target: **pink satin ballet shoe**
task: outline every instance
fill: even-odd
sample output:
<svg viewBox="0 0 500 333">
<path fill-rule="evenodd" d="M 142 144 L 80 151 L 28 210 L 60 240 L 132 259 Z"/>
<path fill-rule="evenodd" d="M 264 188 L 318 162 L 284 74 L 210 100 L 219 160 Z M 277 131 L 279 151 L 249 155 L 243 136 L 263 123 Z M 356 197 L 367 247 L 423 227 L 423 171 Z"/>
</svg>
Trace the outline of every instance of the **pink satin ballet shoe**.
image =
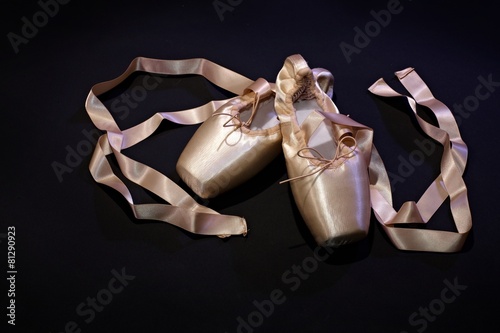
<svg viewBox="0 0 500 333">
<path fill-rule="evenodd" d="M 205 199 L 212 198 L 241 184 L 255 175 L 274 159 L 280 152 L 281 134 L 277 117 L 274 108 L 274 92 L 270 83 L 260 78 L 247 88 L 242 96 L 235 97 L 221 107 L 199 127 L 183 151 L 177 163 L 176 169 L 182 180 L 199 196 Z"/>
<path fill-rule="evenodd" d="M 293 55 L 287 58 L 277 78 L 276 87 L 275 109 L 278 115 L 282 137 L 282 145 L 289 179 L 282 182 L 289 182 L 297 206 L 304 220 L 318 245 L 336 247 L 362 239 L 367 235 L 370 219 L 370 201 L 368 167 L 371 151 L 373 133 L 371 129 L 340 113 L 330 97 L 322 91 L 316 83 L 312 72 L 301 55 Z"/>
</svg>

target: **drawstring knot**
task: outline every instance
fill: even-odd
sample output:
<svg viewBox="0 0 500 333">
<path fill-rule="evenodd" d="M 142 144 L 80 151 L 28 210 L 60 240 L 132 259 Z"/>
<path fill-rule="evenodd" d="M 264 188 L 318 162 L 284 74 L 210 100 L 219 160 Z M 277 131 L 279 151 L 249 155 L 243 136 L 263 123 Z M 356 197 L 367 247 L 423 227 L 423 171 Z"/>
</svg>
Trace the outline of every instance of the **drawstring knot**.
<svg viewBox="0 0 500 333">
<path fill-rule="evenodd" d="M 307 174 L 294 177 L 278 182 L 281 184 L 295 180 L 301 179 L 318 173 L 326 169 L 331 168 L 337 161 L 342 160 L 340 164 L 332 168 L 336 168 L 340 166 L 348 159 L 354 156 L 354 152 L 357 147 L 357 142 L 352 136 L 346 135 L 341 138 L 337 146 L 335 154 L 332 159 L 328 159 L 323 156 L 318 150 L 312 147 L 306 147 L 302 148 L 297 152 L 297 156 L 303 158 L 316 161 L 320 164 L 318 168 L 311 172 Z M 349 146 L 344 143 L 347 140 L 354 140 L 354 145 Z M 307 150 L 313 153 L 312 156 L 307 156 L 302 153 Z M 344 146 L 350 148 L 348 152 L 343 153 L 342 150 Z"/>
<path fill-rule="evenodd" d="M 212 115 L 213 116 L 225 115 L 230 117 L 230 119 L 223 124 L 223 127 L 235 127 L 233 131 L 233 132 L 242 127 L 244 127 L 248 128 L 251 124 L 255 116 L 260 100 L 260 95 L 256 92 L 252 101 L 252 110 L 249 119 L 244 122 L 241 120 L 240 115 L 240 111 L 235 114 L 228 113 L 224 112 L 217 112 Z M 236 123 L 233 122 L 233 120 L 236 120 Z"/>
</svg>

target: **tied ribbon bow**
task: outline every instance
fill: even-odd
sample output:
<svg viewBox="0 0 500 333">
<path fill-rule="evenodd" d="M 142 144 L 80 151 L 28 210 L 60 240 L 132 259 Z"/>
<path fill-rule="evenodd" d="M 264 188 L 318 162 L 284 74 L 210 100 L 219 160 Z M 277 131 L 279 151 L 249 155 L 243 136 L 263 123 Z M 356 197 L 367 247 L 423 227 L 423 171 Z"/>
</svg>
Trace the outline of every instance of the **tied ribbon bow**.
<svg viewBox="0 0 500 333">
<path fill-rule="evenodd" d="M 244 127 L 248 128 L 251 124 L 255 116 L 260 100 L 260 95 L 257 93 L 255 93 L 252 103 L 252 110 L 249 119 L 244 122 L 241 120 L 240 116 L 240 112 L 238 112 L 234 114 L 223 112 L 218 112 L 213 114 L 212 116 L 216 116 L 223 115 L 228 116 L 231 118 L 223 124 L 223 127 L 235 127 L 233 131 L 233 132 L 242 127 Z M 236 120 L 236 123 L 233 122 L 233 120 Z"/>
<path fill-rule="evenodd" d="M 281 184 L 311 176 L 329 168 L 337 168 L 342 165 L 345 161 L 347 159 L 354 156 L 353 154 L 357 146 L 356 139 L 349 135 L 346 135 L 341 138 L 338 143 L 334 157 L 330 159 L 325 158 L 318 150 L 312 147 L 306 147 L 302 148 L 297 152 L 297 156 L 305 159 L 312 160 L 319 162 L 320 166 L 313 171 L 307 174 L 294 177 L 278 182 Z M 306 150 L 313 152 L 317 156 L 308 156 L 301 153 Z M 350 140 L 354 141 L 354 144 L 349 146 L 343 142 Z M 342 153 L 342 147 L 349 147 L 349 151 L 345 153 Z M 337 161 L 342 160 L 343 160 L 338 166 L 333 166 Z"/>
<path fill-rule="evenodd" d="M 266 97 L 272 94 L 275 89 L 274 84 L 267 82 L 264 78 L 259 78 L 244 90 L 244 94 L 248 94 L 253 92 L 254 96 L 252 102 L 252 111 L 249 119 L 243 122 L 240 117 L 240 112 L 234 114 L 223 112 L 218 112 L 213 114 L 213 116 L 224 115 L 228 116 L 231 118 L 222 126 L 226 127 L 230 127 L 235 126 L 233 132 L 242 127 L 248 128 L 251 124 L 254 118 L 261 99 Z M 233 119 L 237 121 L 236 123 L 233 123 Z"/>
</svg>

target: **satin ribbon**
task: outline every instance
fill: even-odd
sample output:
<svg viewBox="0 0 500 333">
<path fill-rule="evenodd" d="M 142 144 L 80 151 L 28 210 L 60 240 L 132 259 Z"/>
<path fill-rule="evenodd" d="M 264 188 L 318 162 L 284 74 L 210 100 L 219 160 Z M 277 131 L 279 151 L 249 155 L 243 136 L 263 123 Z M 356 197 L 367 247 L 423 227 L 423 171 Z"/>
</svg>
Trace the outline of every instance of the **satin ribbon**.
<svg viewBox="0 0 500 333">
<path fill-rule="evenodd" d="M 403 97 L 407 100 L 420 127 L 426 134 L 444 147 L 440 166 L 441 174 L 435 179 L 417 202 L 411 201 L 405 202 L 398 212 L 393 209 L 392 194 L 389 179 L 383 163 L 375 147 L 373 147 L 369 169 L 371 182 L 370 191 L 372 208 L 377 219 L 395 246 L 400 250 L 443 252 L 455 252 L 460 251 L 472 226 L 472 220 L 467 195 L 467 189 L 462 176 L 466 165 L 468 149 L 461 137 L 454 117 L 448 107 L 434 97 L 427 86 L 412 67 L 395 73 L 399 80 L 412 97 L 402 95 L 394 91 L 383 79 L 379 79 L 368 90 L 375 95 L 383 97 Z M 450 208 L 458 232 L 415 228 L 400 228 L 399 225 L 410 223 L 427 223 L 437 210 L 449 196 Z M 439 126 L 435 126 L 422 119 L 417 113 L 417 104 L 427 107 L 435 114 Z"/>
<path fill-rule="evenodd" d="M 112 80 L 94 85 L 86 101 L 86 109 L 95 126 L 106 133 L 99 138 L 89 166 L 90 171 L 96 182 L 109 186 L 119 192 L 128 202 L 136 218 L 163 221 L 179 227 L 193 233 L 223 237 L 234 235 L 246 235 L 247 227 L 245 219 L 237 216 L 222 215 L 217 212 L 199 204 L 187 193 L 174 182 L 158 171 L 124 155 L 122 151 L 148 138 L 158 127 L 163 120 L 185 125 L 197 124 L 206 120 L 221 106 L 232 99 L 212 101 L 199 107 L 182 111 L 157 113 L 145 121 L 129 129 L 121 130 L 104 104 L 99 100 L 98 96 L 112 89 L 121 83 L 135 71 L 164 75 L 201 75 L 216 85 L 237 95 L 241 95 L 254 81 L 208 60 L 199 58 L 183 60 L 159 60 L 140 57 L 134 60 L 123 74 Z M 121 171 L 126 178 L 157 195 L 170 204 L 138 204 L 134 203 L 131 193 L 125 184 L 113 171 L 107 157 L 110 153 L 115 156 Z"/>
</svg>

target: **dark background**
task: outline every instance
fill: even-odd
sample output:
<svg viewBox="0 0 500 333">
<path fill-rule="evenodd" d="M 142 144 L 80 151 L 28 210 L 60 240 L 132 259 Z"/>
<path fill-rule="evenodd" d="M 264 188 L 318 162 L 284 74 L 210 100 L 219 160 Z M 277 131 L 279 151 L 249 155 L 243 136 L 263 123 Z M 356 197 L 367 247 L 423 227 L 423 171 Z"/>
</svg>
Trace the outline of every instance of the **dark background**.
<svg viewBox="0 0 500 333">
<path fill-rule="evenodd" d="M 337 251 L 304 276 L 292 270 L 310 262 L 315 246 L 294 205 L 288 185 L 276 184 L 287 176 L 282 155 L 251 182 L 227 194 L 204 203 L 222 213 L 245 216 L 250 229 L 249 236 L 222 239 L 192 235 L 168 224 L 134 219 L 124 199 L 111 190 L 94 182 L 88 171 L 90 141 L 83 133 L 95 129 L 83 106 L 91 85 L 119 76 L 136 56 L 164 59 L 206 58 L 254 79 L 262 77 L 273 82 L 286 57 L 300 52 L 311 66 L 328 68 L 335 76 L 335 101 L 342 112 L 375 129 L 375 142 L 390 172 L 398 174 L 398 167 L 417 147 L 413 140 L 424 138 L 403 103 L 373 98 L 366 89 L 381 76 L 403 93 L 392 72 L 413 66 L 438 98 L 450 107 L 472 100 L 481 77 L 500 83 L 498 11 L 494 1 L 459 2 L 455 1 L 401 0 L 401 11 L 348 62 L 339 45 L 343 42 L 354 45 L 355 27 L 362 29 L 373 19 L 371 12 L 386 9 L 389 1 L 233 1 L 232 11 L 224 11 L 222 21 L 211 1 L 72 1 L 62 6 L 16 54 L 7 36 L 11 32 L 21 36 L 24 16 L 30 21 L 41 8 L 35 0 L 20 2 L 9 0 L 2 3 L 1 85 L 2 183 L 0 244 L 2 269 L 2 326 L 7 326 L 7 226 L 16 227 L 16 332 L 123 332 L 237 332 L 240 318 L 259 327 L 240 327 L 239 332 L 470 332 L 497 328 L 499 305 L 499 231 L 497 145 L 498 108 L 500 96 L 498 87 L 472 111 L 458 116 L 461 133 L 470 153 L 465 176 L 473 218 L 473 229 L 461 253 L 443 254 L 399 251 L 389 242 L 373 216 L 369 236 L 358 244 Z M 122 129 L 133 125 L 158 112 L 193 107 L 228 94 L 197 78 L 162 78 L 162 84 L 127 114 L 115 114 Z M 147 163 L 181 183 L 175 171 L 175 161 L 197 126 L 182 127 L 165 124 L 155 136 L 126 152 L 130 156 Z M 407 200 L 416 200 L 439 172 L 439 148 L 394 188 L 395 206 Z M 64 164 L 69 152 L 79 148 L 86 153 L 58 180 L 52 163 Z M 108 303 L 95 316 L 78 314 L 77 308 L 98 295 Z M 142 75 L 136 75 L 103 98 L 108 104 L 143 81 Z M 106 300 L 113 271 L 130 276 L 122 290 Z M 454 230 L 447 204 L 430 223 L 430 227 Z M 441 303 L 448 282 L 463 286 L 449 304 Z M 281 302 L 270 309 L 268 301 L 273 290 L 282 291 Z M 155 198 L 134 188 L 137 202 L 155 202 Z M 266 315 L 259 317 L 255 303 L 266 304 Z M 435 310 L 426 320 L 420 313 L 430 306 Z"/>
</svg>

